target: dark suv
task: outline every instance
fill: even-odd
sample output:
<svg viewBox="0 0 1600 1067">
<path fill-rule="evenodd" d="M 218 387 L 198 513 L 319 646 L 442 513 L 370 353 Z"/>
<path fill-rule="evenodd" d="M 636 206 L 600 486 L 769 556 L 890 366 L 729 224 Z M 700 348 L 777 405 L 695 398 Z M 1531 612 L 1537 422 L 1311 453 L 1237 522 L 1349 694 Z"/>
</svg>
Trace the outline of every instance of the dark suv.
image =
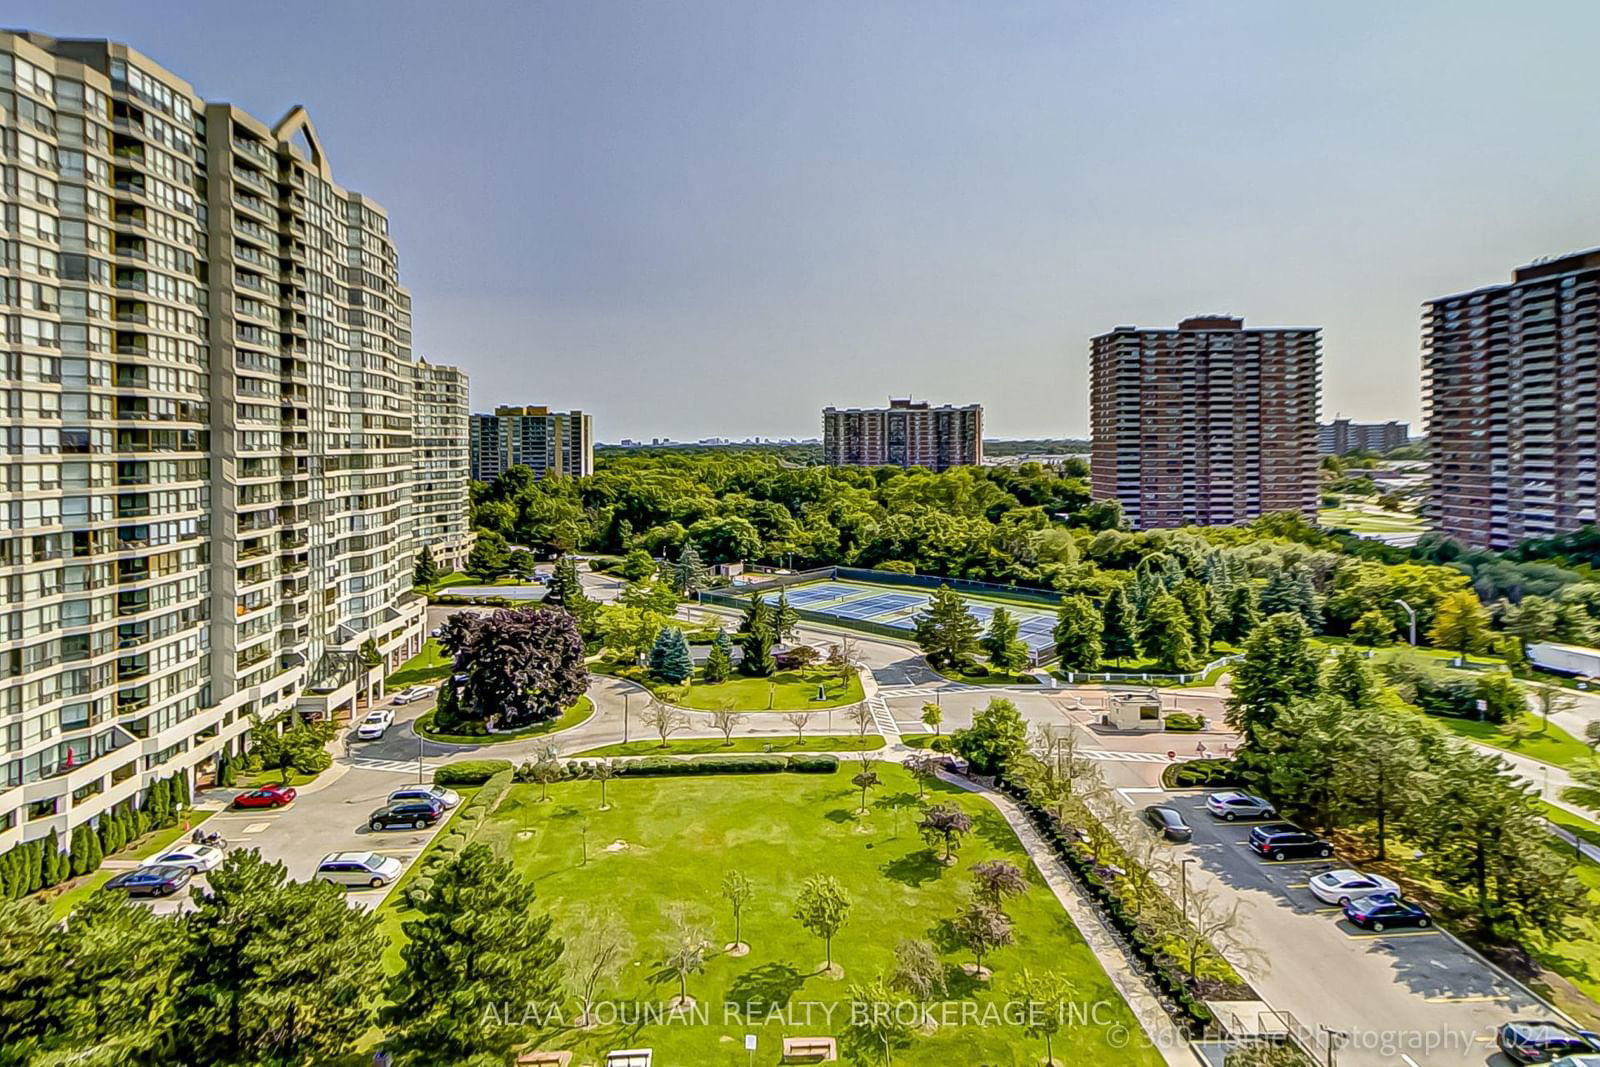
<svg viewBox="0 0 1600 1067">
<path fill-rule="evenodd" d="M 1293 825 L 1284 823 L 1260 826 L 1253 829 L 1249 837 L 1248 846 L 1261 856 L 1276 861 L 1301 857 L 1329 858 L 1333 853 L 1332 845 L 1316 836 Z"/>
<path fill-rule="evenodd" d="M 390 803 L 372 813 L 369 817 L 369 828 L 375 831 L 396 827 L 410 827 L 422 829 L 437 822 L 442 817 L 443 807 L 435 800 L 404 800 Z"/>
</svg>

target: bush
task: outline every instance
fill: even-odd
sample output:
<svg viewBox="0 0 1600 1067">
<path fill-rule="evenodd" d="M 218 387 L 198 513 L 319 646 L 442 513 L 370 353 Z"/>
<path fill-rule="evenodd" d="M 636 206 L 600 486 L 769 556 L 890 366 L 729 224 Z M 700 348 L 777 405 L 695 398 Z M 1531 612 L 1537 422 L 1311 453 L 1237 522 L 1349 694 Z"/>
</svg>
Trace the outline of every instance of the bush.
<svg viewBox="0 0 1600 1067">
<path fill-rule="evenodd" d="M 410 882 L 406 890 L 406 896 L 409 903 L 413 908 L 420 907 L 427 898 L 433 888 L 433 879 L 426 875 L 419 875 Z"/>
<path fill-rule="evenodd" d="M 1173 712 L 1164 719 L 1164 728 L 1169 731 L 1180 732 L 1197 732 L 1205 729 L 1207 722 L 1206 717 L 1202 715 L 1182 712 Z"/>
<path fill-rule="evenodd" d="M 935 737 L 929 743 L 928 747 L 931 751 L 944 754 L 948 754 L 953 752 L 955 748 L 954 744 L 950 737 L 941 735 Z"/>
<path fill-rule="evenodd" d="M 838 758 L 831 755 L 797 755 L 788 757 L 788 770 L 795 773 L 836 773 L 838 769 Z"/>
<path fill-rule="evenodd" d="M 1170 788 L 1191 788 L 1197 786 L 1208 786 L 1231 787 L 1243 784 L 1237 773 L 1235 760 L 1215 758 L 1204 758 L 1169 765 L 1163 772 L 1163 784 Z"/>
<path fill-rule="evenodd" d="M 483 785 L 492 777 L 502 772 L 509 774 L 513 771 L 512 762 L 504 759 L 490 759 L 488 760 L 464 760 L 443 765 L 436 770 L 434 777 L 434 784 L 447 786 L 466 785 Z"/>
<path fill-rule="evenodd" d="M 676 759 L 656 756 L 618 764 L 619 776 L 687 776 L 713 774 L 740 774 L 779 773 L 787 769 L 789 763 L 785 757 L 760 755 L 736 755 L 732 756 L 707 756 L 688 759 Z"/>
</svg>

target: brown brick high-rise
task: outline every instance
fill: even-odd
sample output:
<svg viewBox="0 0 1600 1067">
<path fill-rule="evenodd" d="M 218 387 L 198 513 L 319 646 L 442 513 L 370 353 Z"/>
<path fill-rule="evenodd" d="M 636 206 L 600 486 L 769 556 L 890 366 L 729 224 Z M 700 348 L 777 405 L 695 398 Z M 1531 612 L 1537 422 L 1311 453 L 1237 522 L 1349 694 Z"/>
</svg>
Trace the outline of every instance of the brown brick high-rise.
<svg viewBox="0 0 1600 1067">
<path fill-rule="evenodd" d="M 1092 487 L 1095 498 L 1119 500 L 1129 523 L 1137 529 L 1240 523 L 1269 512 L 1292 511 L 1314 518 L 1317 501 L 1320 330 L 1316 328 L 1244 328 L 1243 319 L 1197 316 L 1180 322 L 1176 329 L 1116 328 L 1091 340 Z"/>
</svg>

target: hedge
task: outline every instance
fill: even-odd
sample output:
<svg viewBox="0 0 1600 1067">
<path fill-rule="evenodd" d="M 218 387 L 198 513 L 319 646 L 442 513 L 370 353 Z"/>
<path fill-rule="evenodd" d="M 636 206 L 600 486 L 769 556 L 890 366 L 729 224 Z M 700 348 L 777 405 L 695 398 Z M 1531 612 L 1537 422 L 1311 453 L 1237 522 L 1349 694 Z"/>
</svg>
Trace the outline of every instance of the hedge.
<svg viewBox="0 0 1600 1067">
<path fill-rule="evenodd" d="M 1173 712 L 1164 719 L 1164 729 L 1173 732 L 1197 732 L 1205 729 L 1207 722 L 1206 716 L 1181 712 Z"/>
<path fill-rule="evenodd" d="M 503 759 L 490 759 L 488 760 L 470 760 L 458 761 L 442 765 L 435 772 L 434 783 L 443 786 L 466 785 L 484 785 L 491 777 L 502 772 L 510 772 L 514 769 L 511 761 Z"/>
<path fill-rule="evenodd" d="M 405 896 L 412 907 L 418 907 L 427 897 L 433 886 L 433 878 L 467 846 L 485 818 L 512 784 L 513 771 L 509 761 L 503 760 L 482 761 L 465 761 L 440 767 L 440 772 L 453 768 L 469 768 L 499 765 L 483 781 L 482 786 L 455 814 L 441 833 L 419 860 L 417 875 L 406 885 Z M 435 773 L 438 784 L 476 784 L 476 782 L 442 783 Z"/>
<path fill-rule="evenodd" d="M 1170 764 L 1162 771 L 1163 786 L 1170 789 L 1204 786 L 1231 787 L 1244 785 L 1237 774 L 1234 760 L 1214 758 L 1202 758 Z"/>
</svg>

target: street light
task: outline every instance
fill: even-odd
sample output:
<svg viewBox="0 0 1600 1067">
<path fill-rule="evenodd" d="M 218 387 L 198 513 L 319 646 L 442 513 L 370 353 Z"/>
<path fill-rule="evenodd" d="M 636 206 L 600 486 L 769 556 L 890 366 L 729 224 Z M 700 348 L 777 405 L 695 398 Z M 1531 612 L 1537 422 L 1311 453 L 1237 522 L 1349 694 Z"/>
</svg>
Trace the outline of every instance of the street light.
<svg viewBox="0 0 1600 1067">
<path fill-rule="evenodd" d="M 1187 866 L 1195 861 L 1193 857 L 1186 857 L 1181 861 L 1180 868 L 1181 892 L 1180 914 L 1187 921 Z"/>
<path fill-rule="evenodd" d="M 1396 598 L 1394 602 L 1406 610 L 1409 618 L 1410 639 L 1410 643 L 1414 648 L 1417 644 L 1417 615 L 1415 610 L 1404 599 Z"/>
</svg>

